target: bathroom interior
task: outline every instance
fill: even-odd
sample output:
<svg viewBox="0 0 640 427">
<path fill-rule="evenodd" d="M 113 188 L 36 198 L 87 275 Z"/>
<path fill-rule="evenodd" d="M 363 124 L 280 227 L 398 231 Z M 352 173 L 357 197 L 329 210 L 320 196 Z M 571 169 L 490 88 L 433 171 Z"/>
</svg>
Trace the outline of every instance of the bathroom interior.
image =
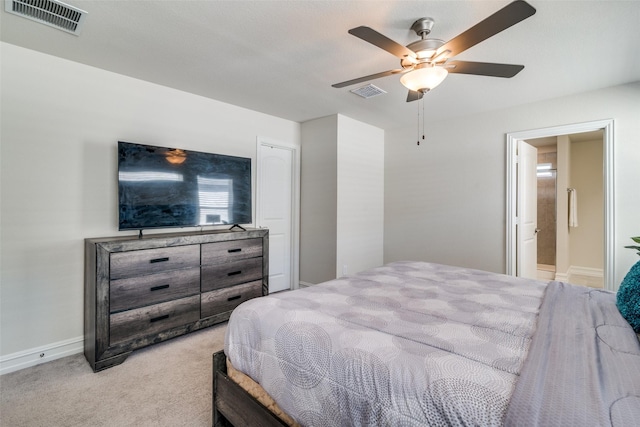
<svg viewBox="0 0 640 427">
<path fill-rule="evenodd" d="M 604 287 L 604 143 L 602 130 L 577 134 L 565 135 L 527 140 L 526 142 L 537 148 L 537 256 L 538 262 L 537 275 L 540 280 L 557 280 L 597 288 Z"/>
</svg>

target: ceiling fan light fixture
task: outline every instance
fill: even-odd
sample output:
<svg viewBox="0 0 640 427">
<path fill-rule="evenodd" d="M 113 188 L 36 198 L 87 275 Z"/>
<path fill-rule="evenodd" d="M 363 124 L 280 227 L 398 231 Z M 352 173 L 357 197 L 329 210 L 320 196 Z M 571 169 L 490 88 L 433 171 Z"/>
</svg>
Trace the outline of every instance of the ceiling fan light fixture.
<svg viewBox="0 0 640 427">
<path fill-rule="evenodd" d="M 406 73 L 402 76 L 400 80 L 403 85 L 410 90 L 416 92 L 427 92 L 438 86 L 448 75 L 448 71 L 444 68 L 440 66 L 428 66 L 430 67 L 419 68 Z"/>
<path fill-rule="evenodd" d="M 431 58 L 444 43 L 444 41 L 437 39 L 421 39 L 406 46 L 415 53 L 418 60 L 423 60 Z"/>
<path fill-rule="evenodd" d="M 427 49 L 420 51 L 416 52 L 416 55 L 418 59 L 428 59 L 432 57 L 435 54 L 436 50 L 434 49 Z"/>
</svg>

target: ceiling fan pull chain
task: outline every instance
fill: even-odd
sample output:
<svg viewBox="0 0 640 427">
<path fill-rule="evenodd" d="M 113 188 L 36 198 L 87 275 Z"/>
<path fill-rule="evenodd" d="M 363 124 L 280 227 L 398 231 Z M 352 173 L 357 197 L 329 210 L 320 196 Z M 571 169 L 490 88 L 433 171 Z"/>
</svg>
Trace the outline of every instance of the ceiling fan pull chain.
<svg viewBox="0 0 640 427">
<path fill-rule="evenodd" d="M 420 143 L 420 105 L 418 102 L 418 108 L 417 127 L 417 144 L 419 147 Z"/>
<path fill-rule="evenodd" d="M 426 125 L 425 123 L 426 121 L 424 109 L 424 102 L 425 104 L 424 97 L 421 99 L 422 107 L 422 117 L 423 121 L 422 126 L 422 139 L 424 142 L 425 138 L 425 129 Z"/>
</svg>

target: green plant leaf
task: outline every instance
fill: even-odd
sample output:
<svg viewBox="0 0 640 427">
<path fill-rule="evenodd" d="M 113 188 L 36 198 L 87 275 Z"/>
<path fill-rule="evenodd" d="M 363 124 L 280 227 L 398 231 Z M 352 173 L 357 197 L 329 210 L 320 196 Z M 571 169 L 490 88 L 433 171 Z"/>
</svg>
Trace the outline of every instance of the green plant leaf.
<svg viewBox="0 0 640 427">
<path fill-rule="evenodd" d="M 638 251 L 637 253 L 640 257 L 640 246 L 630 245 L 628 246 L 624 246 L 625 248 L 634 249 Z M 631 238 L 635 243 L 639 243 L 640 245 L 640 236 L 636 236 L 638 237 L 631 237 Z"/>
</svg>

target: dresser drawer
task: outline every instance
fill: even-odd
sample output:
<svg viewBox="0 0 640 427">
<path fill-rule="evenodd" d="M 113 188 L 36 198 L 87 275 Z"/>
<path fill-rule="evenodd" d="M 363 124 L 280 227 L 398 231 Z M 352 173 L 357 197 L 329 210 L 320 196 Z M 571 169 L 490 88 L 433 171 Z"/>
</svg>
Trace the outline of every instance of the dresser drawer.
<svg viewBox="0 0 640 427">
<path fill-rule="evenodd" d="M 187 269 L 166 271 L 144 276 L 114 280 L 110 281 L 110 313 L 131 309 L 198 294 L 200 290 L 200 270 L 197 266 Z"/>
<path fill-rule="evenodd" d="M 257 257 L 261 257 L 263 253 L 262 239 L 244 239 L 242 240 L 237 240 L 224 242 L 210 243 L 202 245 L 202 265 L 216 264 L 228 262 L 236 260 Z"/>
<path fill-rule="evenodd" d="M 199 245 L 188 245 L 182 246 L 123 252 L 115 252 L 110 254 L 110 279 L 113 280 L 151 274 L 163 271 L 200 266 L 200 250 Z"/>
<path fill-rule="evenodd" d="M 146 336 L 156 334 L 169 329 L 198 321 L 200 317 L 200 295 L 193 296 L 172 301 L 122 312 L 110 315 L 110 334 L 109 339 L 110 345 L 120 342 L 127 341 Z"/>
<path fill-rule="evenodd" d="M 220 265 L 203 266 L 201 270 L 201 291 L 205 292 L 247 282 L 261 279 L 263 276 L 263 258 L 261 257 L 230 262 Z"/>
<path fill-rule="evenodd" d="M 262 280 L 257 281 L 204 293 L 201 296 L 201 317 L 204 318 L 232 310 L 240 304 L 250 299 L 262 296 Z"/>
</svg>

